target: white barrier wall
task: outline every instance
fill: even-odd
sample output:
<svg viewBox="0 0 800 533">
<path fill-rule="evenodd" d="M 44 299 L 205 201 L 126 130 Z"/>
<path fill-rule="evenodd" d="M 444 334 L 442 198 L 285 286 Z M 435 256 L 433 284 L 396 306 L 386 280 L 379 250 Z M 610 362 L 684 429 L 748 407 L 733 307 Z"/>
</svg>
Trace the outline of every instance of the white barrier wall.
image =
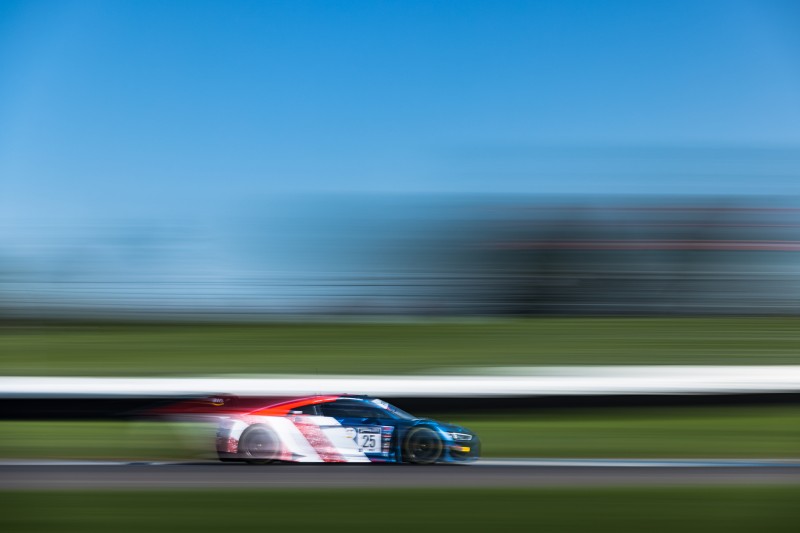
<svg viewBox="0 0 800 533">
<path fill-rule="evenodd" d="M 318 394 L 364 394 L 376 396 L 413 397 L 461 397 L 478 396 L 493 397 L 564 395 L 688 394 L 776 393 L 800 392 L 800 365 L 787 366 L 626 366 L 516 367 L 463 369 L 452 375 L 383 376 L 377 375 L 315 377 L 279 375 L 258 376 L 148 377 L 33 377 L 12 376 L 0 377 L 0 397 L 84 397 L 200 395 L 225 393 L 240 395 L 287 396 Z"/>
</svg>

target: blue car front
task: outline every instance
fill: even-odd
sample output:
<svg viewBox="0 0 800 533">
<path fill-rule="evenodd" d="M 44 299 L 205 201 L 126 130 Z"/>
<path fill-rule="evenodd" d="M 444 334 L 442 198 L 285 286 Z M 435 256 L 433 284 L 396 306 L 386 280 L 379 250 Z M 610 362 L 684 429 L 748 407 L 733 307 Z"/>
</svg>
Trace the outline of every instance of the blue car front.
<svg viewBox="0 0 800 533">
<path fill-rule="evenodd" d="M 408 448 L 410 439 L 421 429 L 430 430 L 429 436 L 435 433 L 439 443 L 434 443 L 437 447 L 441 446 L 441 452 L 434 462 L 441 463 L 463 463 L 475 461 L 480 457 L 481 445 L 479 437 L 472 431 L 462 426 L 446 423 L 430 419 L 416 417 L 380 399 L 362 397 L 362 401 L 378 406 L 386 411 L 391 417 L 397 437 L 395 441 L 393 457 L 395 462 L 416 462 L 409 456 L 413 455 Z"/>
<path fill-rule="evenodd" d="M 433 421 L 436 425 L 437 429 L 443 437 L 443 455 L 441 460 L 444 462 L 468 462 L 477 460 L 480 456 L 480 450 L 481 444 L 477 435 L 464 427 Z"/>
</svg>

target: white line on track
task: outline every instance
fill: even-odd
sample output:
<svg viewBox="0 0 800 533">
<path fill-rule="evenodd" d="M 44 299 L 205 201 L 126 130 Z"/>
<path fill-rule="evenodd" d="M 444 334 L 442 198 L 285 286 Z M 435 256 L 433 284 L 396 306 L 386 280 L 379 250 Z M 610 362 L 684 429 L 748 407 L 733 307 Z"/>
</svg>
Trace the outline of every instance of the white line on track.
<svg viewBox="0 0 800 533">
<path fill-rule="evenodd" d="M 536 458 L 498 459 L 487 458 L 464 466 L 481 467 L 581 467 L 617 468 L 621 467 L 640 468 L 692 468 L 731 467 L 800 467 L 800 459 L 747 459 L 743 458 L 729 459 L 580 459 Z M 78 460 L 21 460 L 0 460 L 0 467 L 7 466 L 169 466 L 195 465 L 205 463 L 210 465 L 221 464 L 216 461 L 174 462 L 164 461 L 159 462 L 143 461 L 100 461 Z"/>
<path fill-rule="evenodd" d="M 697 468 L 720 467 L 800 467 L 800 460 L 794 459 L 623 459 L 560 459 L 556 458 L 506 459 L 494 459 L 488 458 L 477 461 L 474 466 L 533 466 L 544 467 L 548 466 L 567 467 L 609 467 L 660 468 Z"/>
</svg>

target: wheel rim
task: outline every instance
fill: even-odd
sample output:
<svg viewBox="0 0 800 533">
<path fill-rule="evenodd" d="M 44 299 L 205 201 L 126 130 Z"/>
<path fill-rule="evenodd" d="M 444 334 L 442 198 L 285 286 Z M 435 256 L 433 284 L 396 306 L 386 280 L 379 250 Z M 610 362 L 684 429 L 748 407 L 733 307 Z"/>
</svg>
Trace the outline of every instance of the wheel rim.
<svg viewBox="0 0 800 533">
<path fill-rule="evenodd" d="M 263 430 L 254 430 L 247 434 L 244 444 L 244 453 L 249 457 L 260 459 L 271 459 L 275 456 L 274 440 L 268 432 Z"/>
<path fill-rule="evenodd" d="M 424 431 L 413 435 L 409 443 L 409 451 L 411 458 L 414 462 L 426 463 L 435 462 L 441 454 L 442 445 L 440 440 L 436 435 L 429 431 Z"/>
</svg>

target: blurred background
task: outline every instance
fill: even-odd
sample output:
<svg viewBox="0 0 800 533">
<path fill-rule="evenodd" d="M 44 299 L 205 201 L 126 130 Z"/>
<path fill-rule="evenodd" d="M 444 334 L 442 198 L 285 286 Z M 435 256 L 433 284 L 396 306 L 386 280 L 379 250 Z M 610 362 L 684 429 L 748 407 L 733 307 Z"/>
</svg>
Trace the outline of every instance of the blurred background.
<svg viewBox="0 0 800 533">
<path fill-rule="evenodd" d="M 209 318 L 232 320 L 311 315 L 471 316 L 554 314 L 796 314 L 797 195 L 800 191 L 800 86 L 798 10 L 793 2 L 614 3 L 574 2 L 435 3 L 355 2 L 346 7 L 314 2 L 235 3 L 9 2 L 0 7 L 0 311 L 5 318 Z"/>
<path fill-rule="evenodd" d="M 339 193 L 326 195 L 274 195 L 253 205 L 245 200 L 238 213 L 167 221 L 157 217 L 134 222 L 111 219 L 34 225 L 30 220 L 6 228 L 4 268 L 0 288 L 3 317 L 10 319 L 113 319 L 253 321 L 351 316 L 416 317 L 554 315 L 792 315 L 800 311 L 800 271 L 796 255 L 800 248 L 800 212 L 793 197 L 709 195 L 585 195 L 483 194 L 472 197 L 438 194 Z M 770 150 L 748 155 L 766 167 L 768 157 L 783 157 L 789 172 L 800 167 L 800 151 Z M 703 149 L 657 150 L 658 157 L 706 157 Z"/>
<path fill-rule="evenodd" d="M 143 418 L 153 401 L 169 401 L 171 394 L 126 393 L 93 392 L 69 380 L 77 377 L 186 378 L 321 376 L 480 376 L 551 376 L 618 377 L 636 367 L 634 380 L 673 376 L 668 388 L 539 389 L 540 382 L 514 394 L 463 389 L 449 396 L 394 390 L 387 398 L 423 415 L 445 415 L 480 432 L 487 456 L 797 458 L 800 454 L 800 77 L 800 4 L 787 0 L 492 2 L 214 2 L 1 1 L 0 6 L 0 415 L 0 458 L 153 460 L 206 457 L 208 447 L 183 426 Z M 713 368 L 760 367 L 723 380 Z M 57 391 L 45 377 L 64 377 Z M 687 395 L 681 381 L 701 384 Z"/>
</svg>

